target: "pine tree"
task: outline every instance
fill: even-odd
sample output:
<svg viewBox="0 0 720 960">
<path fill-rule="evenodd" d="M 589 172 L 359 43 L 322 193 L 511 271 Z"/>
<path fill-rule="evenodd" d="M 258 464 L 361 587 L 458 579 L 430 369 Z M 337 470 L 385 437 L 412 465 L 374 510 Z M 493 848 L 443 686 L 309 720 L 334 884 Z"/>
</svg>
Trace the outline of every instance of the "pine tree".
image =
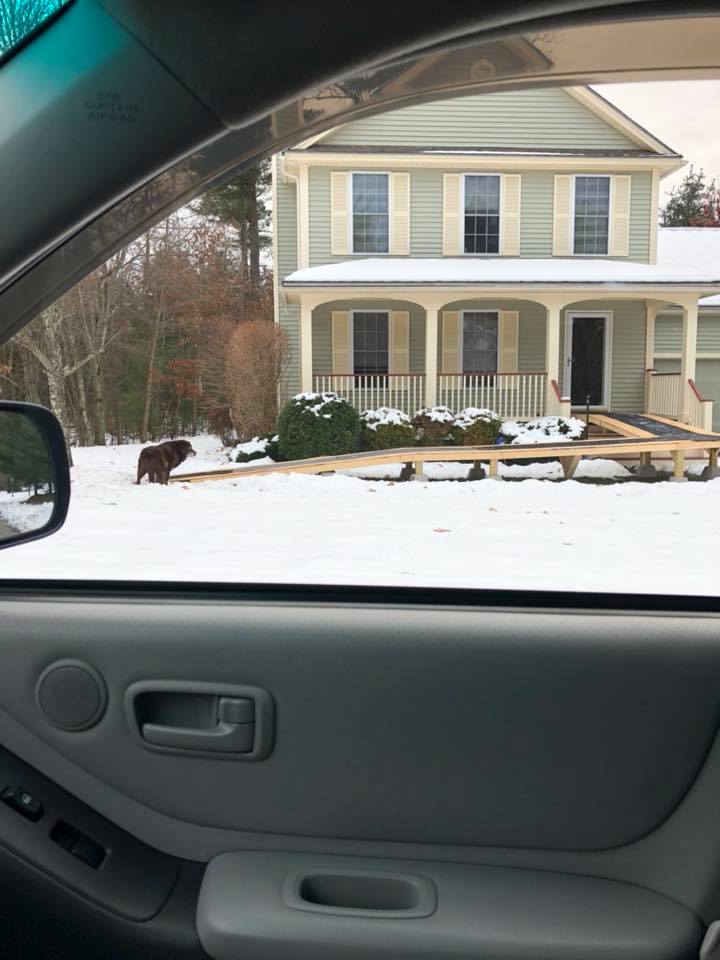
<svg viewBox="0 0 720 960">
<path fill-rule="evenodd" d="M 708 186 L 702 169 L 696 172 L 692 166 L 680 185 L 673 188 L 669 199 L 661 211 L 661 220 L 662 226 L 671 227 L 684 227 L 691 226 L 695 222 L 702 220 Z"/>
<path fill-rule="evenodd" d="M 270 216 L 269 206 L 270 166 L 267 160 L 249 168 L 223 185 L 207 192 L 195 206 L 196 211 L 216 221 L 230 226 L 236 230 L 242 265 L 243 277 L 246 281 L 250 294 L 253 299 L 260 286 L 260 261 L 262 248 L 268 245 L 271 239 L 269 230 Z"/>
</svg>

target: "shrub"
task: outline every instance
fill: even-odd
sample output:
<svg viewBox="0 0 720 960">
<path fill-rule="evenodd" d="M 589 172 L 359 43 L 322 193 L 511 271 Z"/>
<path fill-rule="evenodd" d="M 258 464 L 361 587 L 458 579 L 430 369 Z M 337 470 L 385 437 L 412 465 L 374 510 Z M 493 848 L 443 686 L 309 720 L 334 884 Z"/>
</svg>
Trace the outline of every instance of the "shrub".
<svg viewBox="0 0 720 960">
<path fill-rule="evenodd" d="M 454 414 L 445 406 L 424 407 L 415 413 L 412 422 L 417 432 L 417 443 L 422 446 L 438 446 L 447 443 L 454 418 Z"/>
<path fill-rule="evenodd" d="M 365 411 L 361 416 L 361 424 L 360 445 L 363 450 L 377 450 L 413 446 L 415 442 L 415 430 L 408 415 L 397 409 L 386 407 L 382 407 L 375 410 Z"/>
<path fill-rule="evenodd" d="M 227 348 L 225 376 L 225 386 L 230 415 L 238 440 L 248 440 L 272 429 L 277 417 L 278 386 L 287 368 L 290 352 L 287 334 L 270 319 L 252 319 L 239 324 L 231 334 Z"/>
<path fill-rule="evenodd" d="M 455 417 L 451 432 L 452 439 L 457 444 L 463 446 L 470 446 L 492 444 L 497 440 L 502 423 L 500 417 L 493 411 L 489 409 L 471 407 L 465 409 Z"/>
<path fill-rule="evenodd" d="M 277 436 L 271 433 L 266 433 L 243 444 L 238 444 L 231 449 L 228 454 L 229 460 L 235 463 L 247 463 L 252 461 L 270 456 L 269 450 L 274 446 L 277 446 Z"/>
<path fill-rule="evenodd" d="M 523 444 L 528 443 L 545 443 L 554 441 L 586 439 L 587 427 L 585 422 L 577 418 L 566 418 L 554 416 L 547 416 L 533 419 L 524 423 L 519 423 L 515 421 L 508 421 L 502 424 L 501 435 L 507 443 Z"/>
<path fill-rule="evenodd" d="M 281 410 L 277 423 L 278 445 L 281 458 L 289 460 L 347 453 L 356 450 L 360 431 L 360 421 L 358 413 L 352 405 L 334 392 L 320 393 L 302 393 L 290 399 Z"/>
</svg>

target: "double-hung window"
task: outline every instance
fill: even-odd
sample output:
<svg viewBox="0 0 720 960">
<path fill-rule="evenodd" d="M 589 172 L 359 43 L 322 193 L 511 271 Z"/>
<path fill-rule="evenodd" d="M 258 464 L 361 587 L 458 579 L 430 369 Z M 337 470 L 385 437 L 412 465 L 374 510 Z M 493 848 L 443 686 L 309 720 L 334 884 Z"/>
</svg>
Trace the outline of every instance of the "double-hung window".
<svg viewBox="0 0 720 960">
<path fill-rule="evenodd" d="M 387 374 L 389 367 L 389 316 L 387 312 L 371 311 L 354 311 L 353 316 L 353 368 L 355 374 Z"/>
<path fill-rule="evenodd" d="M 352 248 L 354 253 L 389 253 L 389 177 L 387 173 L 352 173 Z"/>
<path fill-rule="evenodd" d="M 466 174 L 464 178 L 464 252 L 472 254 L 499 254 L 500 236 L 500 175 L 484 175 Z"/>
<path fill-rule="evenodd" d="M 610 188 L 610 176 L 576 176 L 574 182 L 574 236 L 573 253 L 579 255 L 607 255 L 609 238 Z"/>
<path fill-rule="evenodd" d="M 492 372 L 497 371 L 498 359 L 498 313 L 494 311 L 465 311 L 463 315 L 462 338 L 462 370 L 465 374 Z"/>
</svg>

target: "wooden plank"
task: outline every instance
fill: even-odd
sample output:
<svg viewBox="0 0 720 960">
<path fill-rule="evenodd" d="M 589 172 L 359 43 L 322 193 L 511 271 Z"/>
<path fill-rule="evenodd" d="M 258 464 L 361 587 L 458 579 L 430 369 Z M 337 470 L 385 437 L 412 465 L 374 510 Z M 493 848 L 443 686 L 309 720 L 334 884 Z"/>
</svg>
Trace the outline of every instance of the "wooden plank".
<svg viewBox="0 0 720 960">
<path fill-rule="evenodd" d="M 590 414 L 590 421 L 591 423 L 604 428 L 620 435 L 635 438 L 649 438 L 656 435 L 651 432 L 604 414 Z"/>
<path fill-rule="evenodd" d="M 283 473 L 307 473 L 314 474 L 358 467 L 402 463 L 409 460 L 425 462 L 482 461 L 492 463 L 499 460 L 533 460 L 539 457 L 558 459 L 576 456 L 612 457 L 616 455 L 660 451 L 694 450 L 700 447 L 708 450 L 720 448 L 720 434 L 700 443 L 696 440 L 658 437 L 644 438 L 615 438 L 603 440 L 571 441 L 559 444 L 540 444 L 462 447 L 397 448 L 392 450 L 365 452 L 297 461 L 281 462 L 262 466 L 180 475 L 170 478 L 170 483 L 190 483 Z"/>
</svg>

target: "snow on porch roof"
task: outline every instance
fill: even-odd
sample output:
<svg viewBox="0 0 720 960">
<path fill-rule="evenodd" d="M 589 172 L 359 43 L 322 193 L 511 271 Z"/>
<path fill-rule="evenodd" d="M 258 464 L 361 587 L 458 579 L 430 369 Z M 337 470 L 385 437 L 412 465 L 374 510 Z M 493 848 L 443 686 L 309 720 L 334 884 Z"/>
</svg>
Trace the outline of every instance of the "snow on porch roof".
<svg viewBox="0 0 720 960">
<path fill-rule="evenodd" d="M 661 284 L 720 285 L 720 229 L 700 228 L 659 228 L 657 264 L 601 259 L 569 258 L 536 259 L 532 258 L 469 257 L 461 258 L 405 258 L 379 257 L 358 259 L 298 270 L 287 276 L 283 282 L 284 286 L 389 284 L 396 285 L 437 284 L 505 284 L 509 283 L 558 284 Z"/>
</svg>

